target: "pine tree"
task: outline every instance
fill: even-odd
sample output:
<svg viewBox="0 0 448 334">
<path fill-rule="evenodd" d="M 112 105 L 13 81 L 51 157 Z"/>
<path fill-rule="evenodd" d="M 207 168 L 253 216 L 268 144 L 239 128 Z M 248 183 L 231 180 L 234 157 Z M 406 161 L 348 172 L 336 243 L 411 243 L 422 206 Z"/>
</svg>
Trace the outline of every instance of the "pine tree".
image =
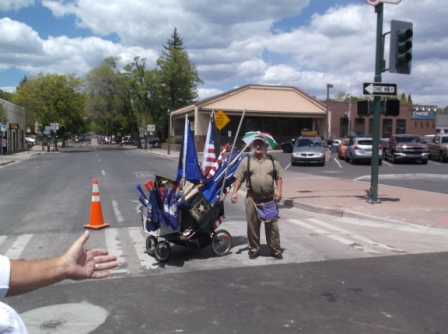
<svg viewBox="0 0 448 334">
<path fill-rule="evenodd" d="M 413 104 L 412 98 L 410 94 L 408 94 L 408 98 L 406 99 L 408 99 L 408 103 L 411 104 Z"/>
<path fill-rule="evenodd" d="M 183 40 L 177 32 L 177 28 L 175 28 L 173 34 L 172 34 L 170 39 L 168 39 L 167 44 L 168 45 L 163 45 L 163 47 L 168 53 L 166 53 L 163 49 L 162 52 L 165 56 L 168 56 L 169 53 L 172 49 L 175 49 L 184 50 L 183 44 Z"/>
</svg>

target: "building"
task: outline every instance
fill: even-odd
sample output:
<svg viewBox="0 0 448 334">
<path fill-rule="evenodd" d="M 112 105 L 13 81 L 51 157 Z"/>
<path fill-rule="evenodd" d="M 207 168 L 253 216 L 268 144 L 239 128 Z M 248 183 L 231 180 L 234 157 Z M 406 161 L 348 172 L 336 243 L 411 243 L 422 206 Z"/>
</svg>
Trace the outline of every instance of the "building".
<svg viewBox="0 0 448 334">
<path fill-rule="evenodd" d="M 443 133 L 447 134 L 448 132 L 448 114 L 437 114 L 436 117 L 436 129 L 437 133 Z"/>
<path fill-rule="evenodd" d="M 25 112 L 23 108 L 16 105 L 0 98 L 0 103 L 6 111 L 6 117 L 5 132 L 2 132 L 2 137 L 7 139 L 8 144 L 7 151 L 12 152 L 24 150 L 25 146 Z"/>
<path fill-rule="evenodd" d="M 380 116 L 380 138 L 389 138 L 392 134 L 409 133 L 420 135 L 436 134 L 436 116 L 437 106 L 428 106 L 405 104 L 400 104 L 400 115 L 396 117 L 390 117 Z M 357 117 L 357 103 L 341 102 L 328 102 L 330 122 L 330 138 L 342 138 L 349 132 L 354 132 L 359 135 L 361 134 L 372 135 L 373 131 L 373 119 L 372 115 L 365 117 Z"/>
<path fill-rule="evenodd" d="M 246 85 L 200 101 L 179 109 L 170 112 L 170 137 L 183 135 L 186 114 L 195 137 L 197 151 L 203 151 L 211 112 L 221 110 L 229 117 L 230 122 L 219 131 L 221 145 L 233 140 L 240 125 L 238 138 L 242 137 L 246 132 L 259 130 L 271 133 L 278 143 L 299 136 L 302 129 L 307 128 L 316 131 L 322 138 L 327 130 L 327 120 L 326 105 L 298 88 L 285 86 Z M 241 146 L 244 142 L 236 140 L 237 147 Z M 245 116 L 240 126 L 243 111 Z"/>
</svg>

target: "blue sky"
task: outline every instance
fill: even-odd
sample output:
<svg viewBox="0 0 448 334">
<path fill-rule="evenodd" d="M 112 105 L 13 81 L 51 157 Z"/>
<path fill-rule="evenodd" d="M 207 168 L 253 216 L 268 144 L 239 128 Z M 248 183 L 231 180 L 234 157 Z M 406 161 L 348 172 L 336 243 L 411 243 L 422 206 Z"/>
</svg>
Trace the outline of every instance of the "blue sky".
<svg viewBox="0 0 448 334">
<path fill-rule="evenodd" d="M 136 56 L 146 58 L 148 67 L 153 68 L 164 44 L 176 27 L 184 41 L 184 45 L 205 84 L 198 87 L 200 99 L 249 83 L 295 86 L 321 99 L 326 98 L 326 83 L 334 84 L 330 96 L 349 92 L 360 97 L 363 82 L 372 82 L 374 77 L 376 18 L 374 8 L 363 0 L 283 0 L 274 2 L 270 0 L 228 0 L 224 2 L 216 0 L 94 0 L 0 0 L 0 88 L 12 92 L 23 77 L 40 73 L 74 73 L 81 77 L 107 57 L 118 56 L 122 67 Z M 448 65 L 447 6 L 440 0 L 403 0 L 398 4 L 384 4 L 384 31 L 388 31 L 392 19 L 414 22 L 414 40 L 412 74 L 408 76 L 384 72 L 382 82 L 398 83 L 399 91 L 412 95 L 414 103 L 443 107 L 448 106 Z M 384 58 L 388 61 L 388 36 Z"/>
</svg>

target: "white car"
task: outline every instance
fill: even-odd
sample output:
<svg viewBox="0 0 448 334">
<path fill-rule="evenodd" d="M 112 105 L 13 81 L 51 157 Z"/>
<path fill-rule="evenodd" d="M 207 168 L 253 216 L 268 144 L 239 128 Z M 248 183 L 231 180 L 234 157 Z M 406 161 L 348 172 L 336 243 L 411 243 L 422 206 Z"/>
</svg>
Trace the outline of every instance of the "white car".
<svg viewBox="0 0 448 334">
<path fill-rule="evenodd" d="M 25 137 L 25 139 L 26 143 L 30 143 L 34 145 L 35 143 L 35 139 L 31 137 Z"/>
</svg>

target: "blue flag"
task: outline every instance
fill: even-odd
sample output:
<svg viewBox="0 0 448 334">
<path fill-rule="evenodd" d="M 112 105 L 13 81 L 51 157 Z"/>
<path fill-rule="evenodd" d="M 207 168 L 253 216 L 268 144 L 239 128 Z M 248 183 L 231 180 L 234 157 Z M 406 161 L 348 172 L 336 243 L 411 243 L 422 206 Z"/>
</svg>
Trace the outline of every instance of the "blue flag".
<svg viewBox="0 0 448 334">
<path fill-rule="evenodd" d="M 188 117 L 186 120 L 185 129 L 181 147 L 178 166 L 178 173 L 176 181 L 178 185 L 184 174 L 186 180 L 194 184 L 200 183 L 203 177 L 200 166 L 198 161 L 194 138 L 192 133 L 188 121 Z"/>
</svg>

